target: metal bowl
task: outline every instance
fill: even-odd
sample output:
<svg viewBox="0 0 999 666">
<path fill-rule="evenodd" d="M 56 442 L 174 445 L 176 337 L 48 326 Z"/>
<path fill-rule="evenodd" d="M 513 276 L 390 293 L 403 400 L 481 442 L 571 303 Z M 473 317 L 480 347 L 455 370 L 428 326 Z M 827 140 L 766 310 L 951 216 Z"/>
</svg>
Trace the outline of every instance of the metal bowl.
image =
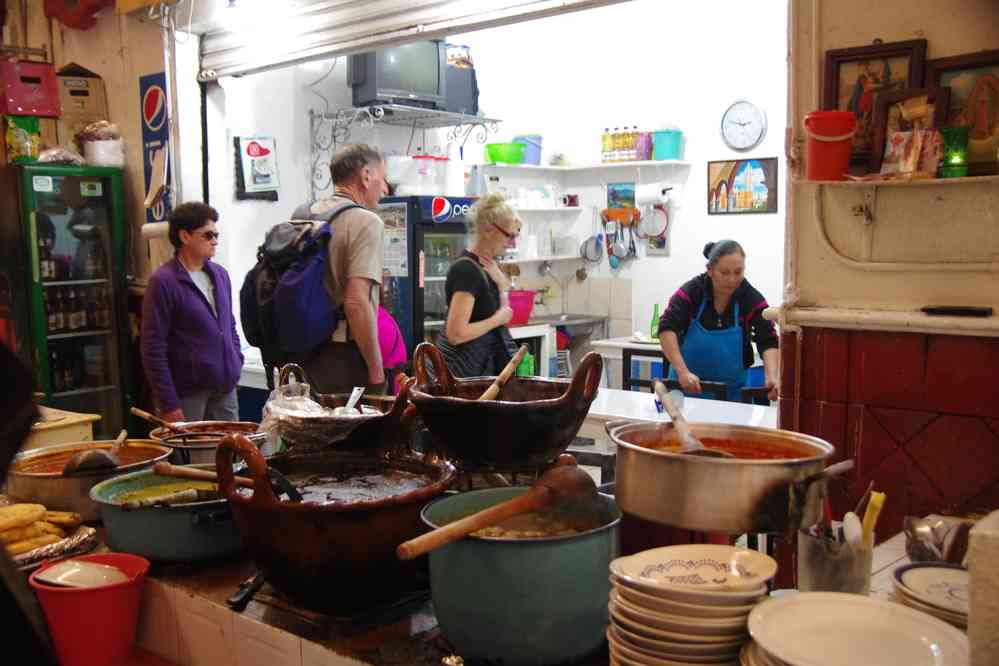
<svg viewBox="0 0 999 666">
<path fill-rule="evenodd" d="M 234 433 L 244 434 L 252 443 L 259 447 L 267 442 L 267 433 L 258 432 L 259 424 L 253 422 L 231 421 L 195 421 L 174 423 L 175 427 L 196 433 L 205 433 L 212 436 L 190 436 L 179 434 L 162 426 L 150 431 L 149 438 L 173 449 L 172 462 L 179 465 L 196 464 L 215 464 L 215 451 L 219 442 L 225 434 Z"/>
<path fill-rule="evenodd" d="M 608 434 L 617 446 L 615 498 L 624 512 L 652 522 L 690 530 L 735 534 L 754 533 L 784 533 L 816 523 L 821 513 L 822 482 L 804 483 L 807 478 L 823 470 L 826 459 L 833 455 L 834 447 L 824 440 L 790 431 L 758 427 L 709 423 L 690 423 L 694 436 L 735 439 L 746 442 L 772 442 L 790 446 L 800 451 L 800 456 L 788 459 L 733 459 L 700 457 L 649 448 L 652 444 L 678 440 L 672 423 L 617 421 L 606 424 Z"/>
</svg>

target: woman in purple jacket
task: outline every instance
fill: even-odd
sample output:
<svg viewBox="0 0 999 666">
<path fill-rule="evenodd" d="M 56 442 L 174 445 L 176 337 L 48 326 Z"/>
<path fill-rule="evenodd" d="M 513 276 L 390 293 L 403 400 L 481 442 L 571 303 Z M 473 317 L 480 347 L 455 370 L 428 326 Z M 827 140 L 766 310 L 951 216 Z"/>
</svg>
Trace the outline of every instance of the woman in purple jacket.
<svg viewBox="0 0 999 666">
<path fill-rule="evenodd" d="M 236 388 L 243 361 L 232 309 L 232 291 L 230 279 L 224 268 L 211 261 L 217 248 L 219 234 L 216 228 L 219 213 L 213 208 L 200 202 L 188 202 L 177 207 L 169 216 L 169 238 L 175 249 L 174 258 L 160 266 L 151 277 L 144 296 L 141 341 L 142 360 L 158 413 L 167 421 L 238 420 Z"/>
</svg>

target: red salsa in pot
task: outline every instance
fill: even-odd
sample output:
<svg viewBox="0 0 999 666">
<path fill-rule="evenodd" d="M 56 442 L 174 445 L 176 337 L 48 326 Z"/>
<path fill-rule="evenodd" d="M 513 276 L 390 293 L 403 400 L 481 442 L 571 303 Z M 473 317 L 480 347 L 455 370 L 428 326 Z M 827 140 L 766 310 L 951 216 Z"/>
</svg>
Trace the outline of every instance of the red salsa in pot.
<svg viewBox="0 0 999 666">
<path fill-rule="evenodd" d="M 721 450 L 730 453 L 739 459 L 792 459 L 812 456 L 818 452 L 788 443 L 768 441 L 745 441 L 729 438 L 699 437 L 706 448 Z M 676 439 L 663 442 L 641 442 L 640 445 L 649 449 L 673 452 L 679 452 L 681 448 L 680 443 Z"/>
</svg>

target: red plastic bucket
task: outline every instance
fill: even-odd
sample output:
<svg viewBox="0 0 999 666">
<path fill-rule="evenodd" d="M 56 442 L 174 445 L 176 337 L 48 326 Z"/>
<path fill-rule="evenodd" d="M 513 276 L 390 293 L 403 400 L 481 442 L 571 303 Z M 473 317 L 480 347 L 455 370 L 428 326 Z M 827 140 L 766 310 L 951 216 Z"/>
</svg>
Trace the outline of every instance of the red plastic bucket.
<svg viewBox="0 0 999 666">
<path fill-rule="evenodd" d="M 803 122 L 807 137 L 806 176 L 808 180 L 845 180 L 844 175 L 848 172 L 853 139 L 856 129 L 856 118 L 854 113 L 849 111 L 816 111 L 806 115 Z"/>
<path fill-rule="evenodd" d="M 125 573 L 131 580 L 111 585 L 91 588 L 71 588 L 47 585 L 36 580 L 36 576 L 54 563 L 46 562 L 30 576 L 29 581 L 37 596 L 44 612 L 60 666 L 116 666 L 123 663 L 132 654 L 145 575 L 150 565 L 149 561 L 139 556 L 121 553 L 107 553 L 77 557 L 73 559 L 115 566 Z"/>
<path fill-rule="evenodd" d="M 513 311 L 513 315 L 509 325 L 513 326 L 526 324 L 530 318 L 534 304 L 534 297 L 536 292 L 531 290 L 510 290 L 509 297 L 510 306 Z"/>
</svg>

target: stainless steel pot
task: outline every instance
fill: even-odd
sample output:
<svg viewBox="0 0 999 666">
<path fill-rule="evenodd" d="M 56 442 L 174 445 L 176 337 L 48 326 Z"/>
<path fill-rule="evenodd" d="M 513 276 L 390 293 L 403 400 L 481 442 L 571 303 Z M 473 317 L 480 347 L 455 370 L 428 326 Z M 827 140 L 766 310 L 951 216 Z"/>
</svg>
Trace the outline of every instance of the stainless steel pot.
<svg viewBox="0 0 999 666">
<path fill-rule="evenodd" d="M 11 463 L 6 482 L 7 494 L 18 500 L 39 503 L 52 510 L 71 511 L 80 513 L 85 521 L 98 520 L 99 509 L 89 498 L 90 489 L 98 483 L 112 477 L 149 468 L 155 463 L 169 457 L 171 449 L 151 440 L 128 439 L 127 447 L 148 449 L 149 459 L 107 470 L 98 470 L 76 476 L 66 477 L 59 472 L 51 473 L 30 473 L 21 470 L 50 456 L 63 455 L 67 452 L 74 453 L 93 448 L 109 450 L 114 441 L 106 440 L 78 442 L 37 448 L 18 454 Z"/>
<path fill-rule="evenodd" d="M 174 423 L 175 426 L 187 431 L 200 434 L 200 436 L 179 435 L 162 426 L 154 429 L 149 433 L 149 438 L 174 450 L 170 458 L 171 462 L 178 465 L 199 464 L 215 464 L 217 445 L 226 434 L 235 433 L 243 434 L 259 448 L 267 442 L 267 433 L 258 432 L 259 424 L 253 422 L 231 421 L 193 421 Z"/>
<path fill-rule="evenodd" d="M 835 447 L 821 439 L 785 430 L 712 423 L 690 423 L 691 430 L 696 436 L 734 439 L 746 442 L 774 442 L 800 450 L 800 456 L 792 459 L 733 459 L 700 457 L 647 448 L 657 442 L 679 441 L 672 423 L 617 421 L 605 424 L 607 432 L 617 446 L 615 497 L 622 511 L 653 522 L 691 530 L 734 534 L 755 533 L 784 533 L 816 523 L 820 516 L 823 481 L 812 482 L 809 477 L 822 471 Z"/>
</svg>

